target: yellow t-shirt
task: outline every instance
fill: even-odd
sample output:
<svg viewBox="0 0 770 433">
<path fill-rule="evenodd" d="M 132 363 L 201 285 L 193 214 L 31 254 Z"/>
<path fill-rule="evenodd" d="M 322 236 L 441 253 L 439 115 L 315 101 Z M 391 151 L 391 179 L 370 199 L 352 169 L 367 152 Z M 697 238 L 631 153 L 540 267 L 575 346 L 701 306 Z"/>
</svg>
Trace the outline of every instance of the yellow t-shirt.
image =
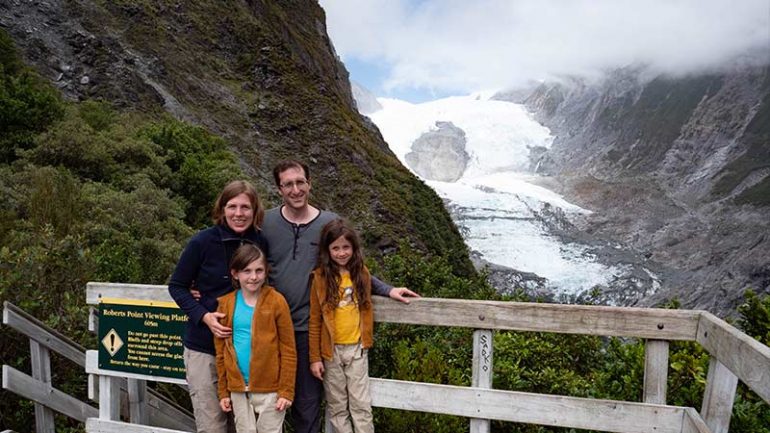
<svg viewBox="0 0 770 433">
<path fill-rule="evenodd" d="M 339 289 L 339 303 L 334 312 L 334 321 L 335 325 L 334 340 L 334 344 L 355 344 L 359 342 L 361 337 L 360 314 L 358 307 L 355 301 L 354 288 L 349 273 L 345 273 L 341 275 Z"/>
</svg>

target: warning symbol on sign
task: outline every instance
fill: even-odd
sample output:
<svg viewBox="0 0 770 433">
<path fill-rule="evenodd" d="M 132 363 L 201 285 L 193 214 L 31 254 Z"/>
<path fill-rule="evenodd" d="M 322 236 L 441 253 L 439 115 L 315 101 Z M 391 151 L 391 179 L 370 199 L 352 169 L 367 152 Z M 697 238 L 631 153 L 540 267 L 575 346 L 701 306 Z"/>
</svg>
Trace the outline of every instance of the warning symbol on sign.
<svg viewBox="0 0 770 433">
<path fill-rule="evenodd" d="M 102 343 L 111 357 L 115 355 L 123 345 L 124 343 L 115 330 L 116 329 L 111 329 L 105 336 L 102 340 Z"/>
</svg>

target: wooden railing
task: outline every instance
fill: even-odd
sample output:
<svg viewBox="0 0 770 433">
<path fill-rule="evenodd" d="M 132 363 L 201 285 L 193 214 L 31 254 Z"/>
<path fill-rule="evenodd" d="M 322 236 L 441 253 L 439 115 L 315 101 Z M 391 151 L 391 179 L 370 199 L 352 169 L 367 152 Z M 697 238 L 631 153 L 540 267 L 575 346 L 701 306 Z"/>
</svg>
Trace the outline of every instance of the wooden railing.
<svg viewBox="0 0 770 433">
<path fill-rule="evenodd" d="M 724 433 L 728 431 L 738 379 L 770 404 L 770 349 L 709 313 L 699 311 L 443 299 L 420 298 L 407 305 L 375 296 L 375 321 L 382 322 L 471 328 L 475 330 L 472 387 L 467 387 L 371 378 L 372 404 L 378 407 L 453 415 L 471 418 L 471 432 L 489 432 L 489 420 L 624 433 Z M 491 389 L 493 356 L 492 333 L 497 330 L 530 331 L 642 338 L 646 340 L 643 402 L 602 400 Z M 711 358 L 704 398 L 700 412 L 690 408 L 666 405 L 666 391 L 669 341 L 697 341 L 710 353 Z M 165 286 L 89 283 L 87 289 L 87 303 L 96 305 L 101 297 L 169 301 L 170 297 Z M 87 372 L 105 374 L 96 367 L 96 353 L 89 350 Z M 97 423 L 115 423 L 111 421 L 92 421 L 93 432 Z"/>
<path fill-rule="evenodd" d="M 57 412 L 84 423 L 89 418 L 97 418 L 100 411 L 95 407 L 55 388 L 51 380 L 51 352 L 57 353 L 82 368 L 86 367 L 86 353 L 85 348 L 41 322 L 9 302 L 3 304 L 3 324 L 28 337 L 30 344 L 31 376 L 7 365 L 2 365 L 2 388 L 34 402 L 35 410 L 35 432 L 54 432 L 54 413 Z M 154 425 L 172 428 L 194 429 L 194 421 L 191 414 L 150 388 L 147 392 L 147 421 Z M 89 377 L 89 396 L 93 399 L 98 398 L 98 389 L 95 385 L 95 377 Z M 119 380 L 118 385 L 122 395 L 127 396 L 127 391 L 131 389 L 131 381 Z"/>
<path fill-rule="evenodd" d="M 378 407 L 470 417 L 470 430 L 475 433 L 489 432 L 489 420 L 624 433 L 727 433 L 738 380 L 770 404 L 770 349 L 707 312 L 695 311 L 421 298 L 407 305 L 375 296 L 375 320 L 379 322 L 474 328 L 473 386 L 467 387 L 372 378 L 372 403 Z M 646 340 L 643 402 L 603 400 L 492 389 L 493 332 L 499 330 L 529 331 L 642 338 Z M 53 349 L 86 368 L 86 373 L 99 376 L 99 410 L 89 406 L 74 418 L 85 419 L 88 432 L 175 432 L 143 424 L 165 425 L 147 417 L 148 396 L 144 380 L 184 383 L 178 379 L 165 379 L 98 369 L 97 351 L 87 351 L 84 360 L 81 350 L 56 333 L 12 324 L 22 315 L 6 305 L 3 321 L 31 338 L 34 377 L 18 381 L 19 372 L 3 366 L 3 386 L 47 407 L 67 414 L 77 412 L 53 401 L 65 401 L 46 381 L 47 349 Z M 697 341 L 711 354 L 706 387 L 700 412 L 690 408 L 665 405 L 669 341 Z M 170 301 L 166 286 L 88 283 L 87 304 L 97 305 L 101 297 Z M 127 389 L 134 424 L 120 423 L 120 383 L 129 377 Z M 45 348 L 35 356 L 36 346 Z M 191 431 L 188 427 L 166 426 Z"/>
</svg>

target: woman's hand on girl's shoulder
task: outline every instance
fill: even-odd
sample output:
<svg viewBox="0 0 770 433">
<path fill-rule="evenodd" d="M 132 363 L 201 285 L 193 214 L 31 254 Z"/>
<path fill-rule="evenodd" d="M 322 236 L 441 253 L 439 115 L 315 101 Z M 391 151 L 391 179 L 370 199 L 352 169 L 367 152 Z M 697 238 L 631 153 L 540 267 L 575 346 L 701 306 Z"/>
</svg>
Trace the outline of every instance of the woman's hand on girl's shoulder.
<svg viewBox="0 0 770 433">
<path fill-rule="evenodd" d="M 215 337 L 222 338 L 226 338 L 232 335 L 232 329 L 228 327 L 221 324 L 219 320 L 225 318 L 225 314 L 218 312 L 209 312 L 204 315 L 202 320 L 210 329 L 212 333 Z"/>
</svg>

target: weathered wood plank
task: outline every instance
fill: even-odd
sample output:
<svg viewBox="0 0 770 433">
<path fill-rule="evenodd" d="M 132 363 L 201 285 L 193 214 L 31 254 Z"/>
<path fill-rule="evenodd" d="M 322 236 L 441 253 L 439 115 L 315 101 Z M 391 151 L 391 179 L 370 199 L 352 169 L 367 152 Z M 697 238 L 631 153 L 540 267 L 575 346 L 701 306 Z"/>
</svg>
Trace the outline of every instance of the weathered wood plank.
<svg viewBox="0 0 770 433">
<path fill-rule="evenodd" d="M 147 389 L 145 380 L 133 379 L 127 379 L 127 390 L 129 406 L 130 420 L 132 423 L 146 425 L 148 424 L 149 416 L 147 408 Z"/>
<path fill-rule="evenodd" d="M 93 418 L 89 418 L 86 422 L 86 432 L 91 433 L 190 433 L 190 431 L 174 430 L 156 427 L 139 425 Z"/>
<path fill-rule="evenodd" d="M 667 340 L 695 340 L 699 311 L 672 310 L 662 309 L 529 303 L 427 298 L 416 299 L 407 305 L 388 299 L 375 297 L 375 320 L 396 323 L 467 327 L 486 329 L 501 329 L 609 336 L 620 336 Z"/>
<path fill-rule="evenodd" d="M 146 300 L 165 301 L 174 302 L 168 292 L 168 287 L 164 285 L 128 284 L 116 283 L 88 282 L 86 288 L 86 304 L 97 305 L 101 297 L 128 299 Z"/>
<path fill-rule="evenodd" d="M 760 396 L 765 402 L 770 403 L 770 348 L 762 344 L 718 318 L 704 311 L 700 318 L 697 336 L 697 340 L 710 354 L 731 371 L 744 383 Z"/>
<path fill-rule="evenodd" d="M 85 358 L 84 356 L 85 348 L 67 337 L 49 328 L 43 323 L 14 305 L 6 301 L 3 305 L 3 323 L 53 351 L 60 354 L 70 360 L 81 366 L 85 366 Z"/>
<path fill-rule="evenodd" d="M 473 334 L 472 382 L 471 380 L 471 386 L 481 388 L 492 388 L 493 356 L 493 351 L 492 330 L 475 330 Z M 486 419 L 472 418 L 470 421 L 470 433 L 488 433 L 490 430 L 490 420 Z"/>
<path fill-rule="evenodd" d="M 2 387 L 24 398 L 41 403 L 55 411 L 77 420 L 83 422 L 89 417 L 94 417 L 98 415 L 98 409 L 82 402 L 55 388 L 53 388 L 7 365 L 2 365 Z"/>
<path fill-rule="evenodd" d="M 152 389 L 148 389 L 147 407 L 149 408 L 149 424 L 170 429 L 175 429 L 189 431 L 195 431 L 195 422 L 192 413 L 185 410 Z"/>
<path fill-rule="evenodd" d="M 42 346 L 61 354 L 77 364 L 84 367 L 86 363 L 86 355 L 83 347 L 66 337 L 51 329 L 43 323 L 9 302 L 5 302 L 3 312 L 3 323 L 34 340 L 40 342 Z M 194 429 L 194 420 L 191 414 L 174 403 L 169 401 L 152 389 L 148 389 L 148 402 L 150 406 L 150 423 L 171 428 Z M 89 374 L 88 390 L 89 399 L 98 401 L 98 377 Z M 122 379 L 122 389 L 127 390 L 126 381 Z M 179 385 L 184 386 L 185 382 L 181 381 Z M 94 365 L 98 366 L 98 359 Z"/>
<path fill-rule="evenodd" d="M 149 423 L 155 425 L 173 429 L 194 430 L 195 426 L 193 415 L 167 399 L 154 390 L 148 388 L 147 406 L 149 410 Z M 120 385 L 121 391 L 126 392 L 128 388 L 127 381 L 128 377 L 136 379 L 175 383 L 181 386 L 185 386 L 187 382 L 183 379 L 179 379 L 157 378 L 153 376 L 149 376 L 130 373 L 98 369 L 98 351 L 94 350 L 89 350 L 86 354 L 86 372 L 97 378 L 99 374 L 107 374 L 117 377 Z M 93 396 L 89 395 L 89 398 L 99 398 L 98 392 Z"/>
<path fill-rule="evenodd" d="M 730 420 L 737 388 L 738 378 L 718 360 L 712 357 L 710 361 L 703 401 L 701 412 L 701 416 L 710 429 L 715 433 L 727 433 L 729 430 Z"/>
<path fill-rule="evenodd" d="M 640 308 L 592 306 L 467 300 L 451 299 L 423 298 L 415 299 L 408 305 L 381 297 L 374 297 L 375 311 L 375 320 L 383 322 L 444 326 L 469 327 L 479 329 L 499 329 L 645 338 L 665 340 L 695 340 L 699 311 Z M 165 301 L 172 301 L 165 286 L 89 282 L 87 286 L 87 304 L 97 304 L 100 297 L 122 298 Z"/>
<path fill-rule="evenodd" d="M 706 424 L 694 408 L 684 408 L 685 413 L 683 418 L 682 433 L 713 433 Z"/>
<path fill-rule="evenodd" d="M 666 404 L 667 380 L 669 352 L 669 345 L 668 341 L 656 340 L 647 340 L 645 344 L 645 362 L 644 379 L 643 400 L 645 403 L 658 404 Z"/>
<path fill-rule="evenodd" d="M 557 396 L 475 388 L 380 379 L 371 379 L 373 406 L 453 415 L 550 426 L 623 433 L 681 433 L 683 409 L 678 407 L 616 401 Z"/>
<path fill-rule="evenodd" d="M 52 388 L 51 377 L 50 352 L 48 348 L 33 340 L 29 340 L 30 346 L 30 360 L 32 377 L 49 388 Z M 35 403 L 35 429 L 37 433 L 54 433 L 55 429 L 54 412 L 49 408 L 39 403 Z"/>
<path fill-rule="evenodd" d="M 99 375 L 99 418 L 106 420 L 120 420 L 120 405 L 121 395 L 118 378 L 112 377 L 113 376 Z"/>
</svg>

